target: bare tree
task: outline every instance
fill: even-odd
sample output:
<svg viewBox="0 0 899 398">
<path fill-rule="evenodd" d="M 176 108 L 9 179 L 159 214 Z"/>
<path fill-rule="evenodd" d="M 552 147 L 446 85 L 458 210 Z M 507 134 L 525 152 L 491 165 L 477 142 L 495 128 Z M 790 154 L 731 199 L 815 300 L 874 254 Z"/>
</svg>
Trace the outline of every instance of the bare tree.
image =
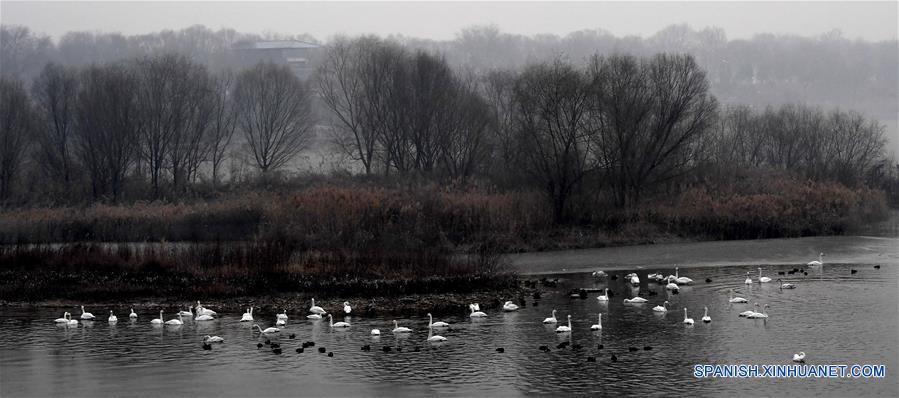
<svg viewBox="0 0 899 398">
<path fill-rule="evenodd" d="M 235 89 L 237 124 L 243 134 L 256 165 L 262 173 L 281 168 L 308 144 L 313 123 L 310 90 L 286 67 L 268 63 L 261 63 L 241 73 L 237 79 Z"/>
<path fill-rule="evenodd" d="M 51 63 L 46 65 L 42 72 L 34 81 L 32 87 L 32 95 L 35 101 L 41 123 L 38 132 L 38 139 L 40 146 L 38 151 L 39 163 L 50 178 L 61 182 L 67 190 L 72 179 L 73 159 L 71 146 L 75 120 L 76 103 L 78 87 L 77 72 L 70 68 Z"/>
<path fill-rule="evenodd" d="M 0 76 L 0 199 L 7 199 L 11 195 L 14 182 L 28 144 L 28 139 L 35 127 L 34 114 L 30 100 L 20 81 Z"/>
<path fill-rule="evenodd" d="M 137 97 L 139 86 L 139 80 L 128 68 L 120 64 L 102 66 L 90 66 L 82 74 L 77 103 L 76 130 L 76 145 L 78 156 L 90 175 L 93 195 L 96 200 L 110 194 L 112 200 L 117 200 L 122 193 L 126 175 L 136 156 L 141 120 Z"/>
<path fill-rule="evenodd" d="M 209 95 L 209 112 L 210 122 L 208 127 L 207 142 L 208 159 L 211 165 L 213 185 L 218 185 L 220 178 L 221 168 L 230 146 L 235 129 L 236 118 L 233 111 L 231 92 L 233 85 L 233 75 L 227 71 L 214 76 L 212 82 L 212 90 Z"/>
</svg>

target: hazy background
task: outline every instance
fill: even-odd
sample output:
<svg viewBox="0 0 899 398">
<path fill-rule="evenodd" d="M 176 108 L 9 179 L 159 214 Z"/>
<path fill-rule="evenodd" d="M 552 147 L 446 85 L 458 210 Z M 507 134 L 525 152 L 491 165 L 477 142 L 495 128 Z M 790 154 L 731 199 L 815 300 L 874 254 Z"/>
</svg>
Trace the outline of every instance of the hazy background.
<svg viewBox="0 0 899 398">
<path fill-rule="evenodd" d="M 434 2 L 420 3 L 398 2 L 152 2 L 3 2 L 2 6 L 2 23 L 23 25 L 57 38 L 69 31 L 115 31 L 127 34 L 138 34 L 202 24 L 212 28 L 226 27 L 245 32 L 296 34 L 309 34 L 323 40 L 336 33 L 358 34 L 371 33 L 382 35 L 398 34 L 431 39 L 451 39 L 461 29 L 471 25 L 494 24 L 504 32 L 531 35 L 541 33 L 566 34 L 576 30 L 601 28 L 617 36 L 631 35 L 648 36 L 669 25 L 685 23 L 697 28 L 715 26 L 723 28 L 730 38 L 749 38 L 758 33 L 816 35 L 839 28 L 848 39 L 888 40 L 897 38 L 897 2 L 593 2 L 589 3 L 527 2 Z"/>
</svg>

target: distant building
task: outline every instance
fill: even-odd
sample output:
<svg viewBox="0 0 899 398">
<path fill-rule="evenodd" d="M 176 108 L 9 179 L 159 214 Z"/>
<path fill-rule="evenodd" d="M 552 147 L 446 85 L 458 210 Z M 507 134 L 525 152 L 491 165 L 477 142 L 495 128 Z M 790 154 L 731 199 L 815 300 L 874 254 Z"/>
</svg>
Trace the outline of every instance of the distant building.
<svg viewBox="0 0 899 398">
<path fill-rule="evenodd" d="M 239 42 L 234 44 L 233 48 L 239 55 L 245 66 L 250 66 L 261 61 L 267 61 L 289 66 L 294 73 L 301 79 L 305 80 L 310 76 L 314 67 L 312 63 L 321 46 L 317 44 L 294 40 L 273 40 L 269 41 Z"/>
</svg>

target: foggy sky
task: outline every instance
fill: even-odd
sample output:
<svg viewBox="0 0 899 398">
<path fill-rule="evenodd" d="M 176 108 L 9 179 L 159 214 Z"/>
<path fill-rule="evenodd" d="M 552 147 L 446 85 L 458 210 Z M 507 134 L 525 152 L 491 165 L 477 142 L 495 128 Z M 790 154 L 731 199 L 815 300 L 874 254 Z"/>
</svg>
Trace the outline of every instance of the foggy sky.
<svg viewBox="0 0 899 398">
<path fill-rule="evenodd" d="M 0 20 L 4 24 L 26 25 L 34 31 L 47 34 L 57 39 L 67 31 L 95 31 L 140 34 L 201 24 L 214 29 L 226 27 L 249 33 L 310 34 L 322 41 L 337 33 L 351 34 L 372 33 L 381 35 L 398 34 L 414 37 L 451 40 L 459 30 L 467 26 L 494 24 L 505 32 L 531 35 L 541 33 L 565 34 L 582 29 L 604 29 L 617 36 L 632 35 L 648 36 L 671 24 L 686 23 L 697 30 L 711 25 L 723 28 L 730 39 L 750 37 L 758 33 L 792 34 L 814 36 L 839 28 L 847 39 L 896 40 L 897 33 L 897 2 L 715 2 L 544 3 L 530 2 L 473 3 L 451 2 L 405 3 L 358 2 L 328 3 L 269 2 L 265 3 L 235 2 L 199 2 L 185 3 L 163 2 L 4 2 L 0 3 Z"/>
</svg>

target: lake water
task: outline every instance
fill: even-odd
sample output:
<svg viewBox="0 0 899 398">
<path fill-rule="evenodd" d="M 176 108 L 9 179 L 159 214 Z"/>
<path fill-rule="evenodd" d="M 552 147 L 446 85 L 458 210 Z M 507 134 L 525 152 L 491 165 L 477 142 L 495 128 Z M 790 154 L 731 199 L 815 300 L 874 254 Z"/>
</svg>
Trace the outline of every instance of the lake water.
<svg viewBox="0 0 899 398">
<path fill-rule="evenodd" d="M 150 326 L 155 314 L 143 312 L 135 323 L 126 319 L 127 307 L 114 308 L 121 321 L 111 326 L 104 320 L 67 329 L 53 323 L 63 310 L 0 308 L 0 396 L 140 396 L 161 395 L 210 396 L 325 396 L 522 395 L 531 393 L 668 395 L 674 391 L 703 395 L 899 396 L 899 274 L 896 239 L 838 237 L 802 240 L 731 242 L 548 253 L 516 258 L 515 263 L 528 273 L 547 273 L 560 280 L 557 288 L 546 288 L 536 307 L 530 298 L 518 312 L 486 311 L 489 317 L 472 321 L 465 313 L 440 319 L 451 323 L 453 328 L 439 332 L 449 340 L 439 345 L 427 344 L 427 316 L 398 320 L 415 332 L 399 339 L 390 332 L 392 319 L 352 317 L 349 331 L 330 331 L 326 320 L 313 322 L 293 313 L 280 338 L 283 355 L 255 345 L 265 340 L 236 314 L 227 314 L 212 322 L 188 322 L 179 328 Z M 790 364 L 793 353 L 807 352 L 807 364 L 885 364 L 888 377 L 881 379 L 697 379 L 692 376 L 693 364 Z M 662 286 L 647 282 L 646 274 L 657 271 L 670 274 L 672 261 L 682 264 L 681 274 L 696 281 L 672 296 Z M 730 289 L 753 302 L 769 305 L 767 321 L 741 318 L 736 314 L 753 306 L 727 302 Z M 823 269 L 804 275 L 777 276 L 816 257 L 807 255 L 823 246 L 828 252 Z M 796 282 L 798 289 L 781 290 L 778 283 L 743 285 L 747 270 L 757 279 L 759 263 L 767 276 Z M 615 294 L 608 304 L 601 304 L 591 292 L 586 300 L 569 298 L 569 288 L 610 288 Z M 573 333 L 559 334 L 540 322 L 555 308 L 560 322 L 572 315 Z M 596 280 L 585 271 L 590 265 L 608 268 L 618 279 Z M 227 341 L 207 352 L 200 347 L 203 335 L 220 335 Z M 643 281 L 638 290 L 625 286 L 623 275 L 635 270 Z M 651 301 L 642 305 L 624 305 L 622 300 L 639 292 Z M 655 314 L 651 307 L 670 300 L 672 309 L 665 315 Z M 273 326 L 274 315 L 255 314 L 261 327 Z M 589 331 L 599 312 L 603 313 L 602 332 Z M 693 327 L 682 324 L 684 306 L 696 323 Z M 294 351 L 304 340 L 317 343 L 300 354 Z M 556 348 L 563 341 L 584 346 L 578 350 Z M 701 323 L 703 306 L 707 306 L 713 322 Z M 87 308 L 105 319 L 108 308 Z M 383 331 L 379 339 L 368 335 L 373 327 Z M 335 354 L 332 358 L 316 351 L 320 346 Z M 537 350 L 540 345 L 550 346 L 550 353 Z M 362 345 L 371 345 L 371 352 L 360 351 Z M 394 348 L 390 353 L 380 351 L 384 345 Z"/>
</svg>

